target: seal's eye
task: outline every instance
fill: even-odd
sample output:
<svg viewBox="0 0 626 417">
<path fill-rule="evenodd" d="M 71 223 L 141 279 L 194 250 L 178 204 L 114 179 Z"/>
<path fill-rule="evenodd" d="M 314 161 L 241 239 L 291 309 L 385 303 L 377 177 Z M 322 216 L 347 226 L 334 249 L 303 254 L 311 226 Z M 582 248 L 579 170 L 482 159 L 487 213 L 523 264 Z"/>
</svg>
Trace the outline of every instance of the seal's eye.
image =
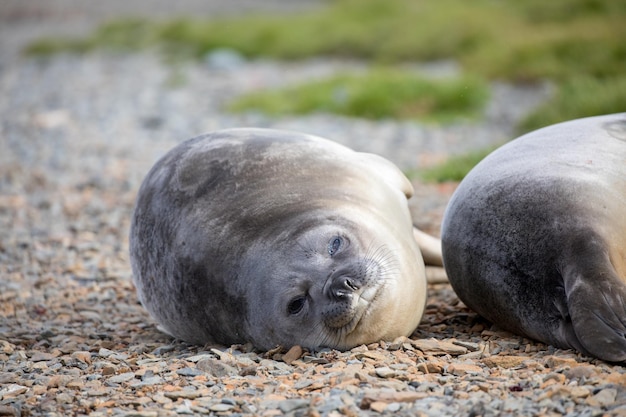
<svg viewBox="0 0 626 417">
<path fill-rule="evenodd" d="M 290 315 L 294 315 L 297 314 L 302 311 L 306 301 L 306 297 L 304 296 L 299 296 L 290 301 L 288 305 L 287 310 Z"/>
<path fill-rule="evenodd" d="M 333 256 L 341 247 L 343 243 L 343 239 L 341 237 L 337 236 L 333 238 L 332 238 L 328 246 L 328 251 L 329 255 Z"/>
</svg>

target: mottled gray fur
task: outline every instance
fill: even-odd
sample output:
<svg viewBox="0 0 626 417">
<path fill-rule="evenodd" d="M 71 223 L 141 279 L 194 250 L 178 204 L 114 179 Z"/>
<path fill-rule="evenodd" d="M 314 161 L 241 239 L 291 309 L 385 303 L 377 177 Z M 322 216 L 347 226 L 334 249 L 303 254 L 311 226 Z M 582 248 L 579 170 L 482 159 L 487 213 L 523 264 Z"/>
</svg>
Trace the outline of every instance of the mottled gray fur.
<svg viewBox="0 0 626 417">
<path fill-rule="evenodd" d="M 544 128 L 521 137 L 496 150 L 472 170 L 456 190 L 445 213 L 442 231 L 444 265 L 453 289 L 468 306 L 503 328 L 558 347 L 575 349 L 608 361 L 626 361 L 626 113 L 576 120 Z"/>
<path fill-rule="evenodd" d="M 280 345 L 325 346 L 343 348 L 409 333 L 418 325 L 425 304 L 425 283 L 423 262 L 412 236 L 407 200 L 412 192 L 411 185 L 395 166 L 379 157 L 354 151 L 324 139 L 297 133 L 259 129 L 230 129 L 192 139 L 176 147 L 155 164 L 141 186 L 131 225 L 130 248 L 134 279 L 141 301 L 166 331 L 182 339 L 197 343 L 215 342 L 227 344 L 252 342 L 256 347 L 267 349 Z M 407 310 L 400 318 L 396 308 Z"/>
</svg>

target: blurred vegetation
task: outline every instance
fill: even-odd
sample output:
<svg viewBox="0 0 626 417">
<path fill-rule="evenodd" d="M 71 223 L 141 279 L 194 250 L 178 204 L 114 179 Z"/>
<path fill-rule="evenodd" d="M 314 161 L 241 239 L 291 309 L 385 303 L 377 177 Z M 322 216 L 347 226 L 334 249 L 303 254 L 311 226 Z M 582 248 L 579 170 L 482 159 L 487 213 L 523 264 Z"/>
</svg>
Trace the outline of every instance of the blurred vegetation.
<svg viewBox="0 0 626 417">
<path fill-rule="evenodd" d="M 496 149 L 496 147 L 489 147 L 464 154 L 448 158 L 445 162 L 426 169 L 419 170 L 408 174 L 409 178 L 419 178 L 424 181 L 431 182 L 461 181 L 470 170 L 490 153 Z"/>
<path fill-rule="evenodd" d="M 88 38 L 77 40 L 42 40 L 31 45 L 28 52 L 42 54 L 63 50 L 85 51 L 102 46 L 120 49 L 133 49 L 159 45 L 167 51 L 178 55 L 202 57 L 216 47 L 230 47 L 249 57 L 266 56 L 282 59 L 298 59 L 316 55 L 352 57 L 384 62 L 419 61 L 456 57 L 471 72 L 519 80 L 586 74 L 602 76 L 623 73 L 626 51 L 625 34 L 626 2 L 617 0 L 526 0 L 522 2 L 513 0 L 440 0 L 436 2 L 409 0 L 335 0 L 318 12 L 288 16 L 248 16 L 224 20 L 203 20 L 183 19 L 161 22 L 134 19 L 113 22 L 103 26 Z"/>
<path fill-rule="evenodd" d="M 231 110 L 242 111 L 259 109 L 266 113 L 275 115 L 284 114 L 303 114 L 319 111 L 373 119 L 389 118 L 406 119 L 419 119 L 436 122 L 444 122 L 461 118 L 471 118 L 478 117 L 487 100 L 489 92 L 488 85 L 480 79 L 469 77 L 433 80 L 419 77 L 414 72 L 378 69 L 362 74 L 343 74 L 322 80 L 278 90 L 263 91 L 245 96 L 232 103 Z"/>
<path fill-rule="evenodd" d="M 574 118 L 607 114 L 626 111 L 626 74 L 620 76 L 601 78 L 586 76 L 573 77 L 564 81 L 554 97 L 542 105 L 520 123 L 519 130 L 525 132 L 555 123 Z"/>
<path fill-rule="evenodd" d="M 537 127 L 536 123 L 548 124 L 573 118 L 626 110 L 625 102 L 614 98 L 607 100 L 601 94 L 613 91 L 613 85 L 624 85 L 626 73 L 626 3 L 620 0 L 472 0 L 440 0 L 436 2 L 412 0 L 333 0 L 317 11 L 287 16 L 248 16 L 219 20 L 179 19 L 161 22 L 134 19 L 117 21 L 104 25 L 87 38 L 71 40 L 47 39 L 31 44 L 27 52 L 33 54 L 47 54 L 60 51 L 84 52 L 103 47 L 119 50 L 132 50 L 151 47 L 160 49 L 173 59 L 194 57 L 201 58 L 214 48 L 233 48 L 249 58 L 262 56 L 280 59 L 298 59 L 320 55 L 358 58 L 386 64 L 454 58 L 461 63 L 467 73 L 490 79 L 503 79 L 516 82 L 551 80 L 569 92 L 561 92 L 551 105 L 550 118 L 542 110 L 522 124 L 525 129 Z M 571 105 L 567 96 L 571 94 L 584 94 L 591 101 L 612 103 L 596 108 L 583 105 Z"/>
<path fill-rule="evenodd" d="M 473 78 L 528 83 L 549 80 L 557 87 L 555 97 L 524 120 L 519 127 L 520 134 L 538 127 L 570 119 L 607 113 L 626 111 L 626 0 L 437 0 L 329 0 L 324 7 L 312 12 L 287 16 L 249 16 L 218 20 L 183 19 L 161 22 L 142 20 L 117 21 L 103 26 L 88 38 L 76 40 L 42 40 L 31 45 L 27 52 L 40 55 L 63 51 L 84 52 L 104 47 L 120 50 L 135 50 L 141 48 L 158 48 L 176 62 L 184 58 L 202 58 L 214 48 L 233 48 L 248 57 L 269 57 L 279 59 L 301 59 L 313 56 L 332 56 L 365 59 L 379 66 L 408 62 L 453 59 L 460 63 L 465 73 Z M 272 112 L 302 111 L 312 104 L 322 109 L 367 117 L 404 117 L 423 116 L 424 109 L 436 105 L 427 100 L 415 103 L 402 89 L 396 75 L 383 82 L 381 73 L 372 73 L 371 91 L 355 91 L 358 77 L 343 76 L 295 89 L 242 99 L 233 108 L 261 106 Z M 399 87 L 401 103 L 389 103 L 381 89 Z M 464 95 L 458 89 L 453 99 L 463 98 L 478 103 L 483 96 L 481 92 Z M 371 114 L 365 103 L 373 101 L 382 103 L 383 111 Z M 294 91 L 309 96 L 296 103 L 291 103 Z M 346 101 L 341 99 L 341 88 L 348 92 Z M 418 84 L 405 90 L 419 89 Z M 434 112 L 426 117 L 437 119 Z"/>
</svg>

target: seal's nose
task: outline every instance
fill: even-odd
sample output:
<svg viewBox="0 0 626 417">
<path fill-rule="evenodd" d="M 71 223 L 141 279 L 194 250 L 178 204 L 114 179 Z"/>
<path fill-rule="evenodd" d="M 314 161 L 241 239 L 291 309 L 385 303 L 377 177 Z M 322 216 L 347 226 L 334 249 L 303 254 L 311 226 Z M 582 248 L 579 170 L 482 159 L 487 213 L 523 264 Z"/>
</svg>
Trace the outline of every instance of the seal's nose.
<svg viewBox="0 0 626 417">
<path fill-rule="evenodd" d="M 361 288 L 361 285 L 358 280 L 349 276 L 342 275 L 334 277 L 329 289 L 330 295 L 337 299 L 344 299 L 350 296 Z"/>
</svg>

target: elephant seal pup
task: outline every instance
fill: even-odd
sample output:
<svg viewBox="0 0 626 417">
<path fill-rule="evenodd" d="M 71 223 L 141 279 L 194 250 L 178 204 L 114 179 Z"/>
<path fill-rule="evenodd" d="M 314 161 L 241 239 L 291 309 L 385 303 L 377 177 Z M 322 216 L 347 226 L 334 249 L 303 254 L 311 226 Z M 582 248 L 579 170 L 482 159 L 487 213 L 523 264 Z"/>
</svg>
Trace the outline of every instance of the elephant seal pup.
<svg viewBox="0 0 626 417">
<path fill-rule="evenodd" d="M 186 141 L 173 149 L 157 162 L 145 179 L 139 191 L 130 232 L 130 250 L 134 279 L 141 302 L 166 331 L 178 338 L 195 343 L 215 342 L 226 345 L 250 342 L 259 349 L 296 345 L 347 349 L 357 345 L 411 334 L 418 325 L 425 307 L 426 287 L 424 264 L 413 234 L 407 199 L 413 192 L 411 184 L 393 164 L 378 156 L 356 152 L 328 140 L 298 133 L 261 129 L 232 129 L 220 131 Z"/>
<path fill-rule="evenodd" d="M 444 265 L 453 288 L 463 302 L 480 314 L 503 328 L 561 348 L 572 348 L 607 361 L 626 362 L 626 113 L 576 120 L 547 127 L 518 138 L 495 151 L 476 166 L 466 177 L 455 192 L 444 215 L 442 235 Z"/>
</svg>

